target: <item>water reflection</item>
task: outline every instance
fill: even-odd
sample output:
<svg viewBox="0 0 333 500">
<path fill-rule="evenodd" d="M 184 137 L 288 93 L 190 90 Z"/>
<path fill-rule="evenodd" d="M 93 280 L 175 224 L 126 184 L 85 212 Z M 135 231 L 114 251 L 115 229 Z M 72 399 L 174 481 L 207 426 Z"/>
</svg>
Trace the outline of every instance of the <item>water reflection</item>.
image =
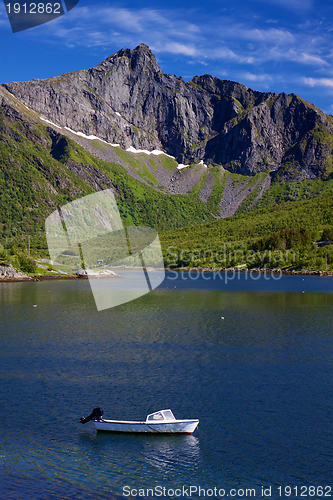
<svg viewBox="0 0 333 500">
<path fill-rule="evenodd" d="M 191 436 L 169 436 L 162 438 L 155 436 L 154 440 L 146 440 L 144 448 L 144 454 L 146 462 L 154 467 L 162 470 L 166 468 L 176 470 L 180 467 L 182 468 L 191 466 L 191 468 L 196 468 L 200 462 L 200 451 L 198 438 Z"/>
<path fill-rule="evenodd" d="M 80 432 L 80 438 L 81 447 L 84 451 L 80 461 L 80 468 L 84 471 L 91 467 L 96 471 L 96 467 L 98 467 L 97 473 L 100 479 L 104 481 L 111 477 L 115 489 L 119 491 L 126 482 L 134 485 L 149 486 L 157 484 L 168 477 L 171 481 L 176 481 L 178 476 L 189 477 L 203 466 L 200 452 L 199 439 L 192 435 L 182 435 L 174 436 L 116 433 L 98 433 L 94 432 Z M 97 466 L 103 463 L 103 467 Z"/>
</svg>

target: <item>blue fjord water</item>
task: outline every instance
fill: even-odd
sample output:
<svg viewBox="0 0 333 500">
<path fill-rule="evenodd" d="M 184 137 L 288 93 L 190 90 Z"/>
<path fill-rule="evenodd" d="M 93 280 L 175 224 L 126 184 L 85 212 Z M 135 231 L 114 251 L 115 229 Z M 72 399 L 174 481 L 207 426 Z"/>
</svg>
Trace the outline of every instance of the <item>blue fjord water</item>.
<svg viewBox="0 0 333 500">
<path fill-rule="evenodd" d="M 131 489 L 132 498 L 164 494 L 168 498 L 216 498 L 229 497 L 286 498 L 285 493 L 293 493 L 290 497 L 329 498 L 333 496 L 332 410 L 333 402 L 333 278 L 284 276 L 280 279 L 250 279 L 248 275 L 215 277 L 208 273 L 193 279 L 171 273 L 158 289 L 128 304 L 98 313 L 87 281 L 62 281 L 0 284 L 0 430 L 0 499 L 95 499 L 126 498 Z M 92 424 L 81 425 L 78 419 L 100 405 L 106 418 L 143 420 L 148 412 L 170 407 L 178 418 L 200 418 L 199 427 L 192 436 L 97 434 Z"/>
</svg>

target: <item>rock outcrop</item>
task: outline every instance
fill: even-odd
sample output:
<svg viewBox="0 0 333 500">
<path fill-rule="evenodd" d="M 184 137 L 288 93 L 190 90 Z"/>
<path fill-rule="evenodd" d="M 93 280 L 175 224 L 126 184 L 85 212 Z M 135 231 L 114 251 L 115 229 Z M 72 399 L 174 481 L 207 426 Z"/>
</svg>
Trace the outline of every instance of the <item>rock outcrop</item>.
<svg viewBox="0 0 333 500">
<path fill-rule="evenodd" d="M 14 268 L 11 264 L 8 264 L 8 266 L 0 266 L 0 280 L 12 278 L 22 278 L 31 279 L 31 277 Z"/>
<path fill-rule="evenodd" d="M 9 83 L 3 85 L 23 103 L 54 123 L 88 135 L 94 135 L 110 143 L 118 143 L 123 148 L 161 149 L 173 156 L 181 163 L 198 162 L 203 159 L 206 164 L 220 164 L 229 171 L 250 175 L 260 172 L 280 170 L 275 174 L 286 180 L 316 178 L 330 171 L 333 140 L 333 118 L 294 94 L 290 95 L 258 92 L 239 83 L 215 78 L 209 75 L 197 76 L 187 83 L 180 77 L 163 73 L 150 49 L 142 43 L 133 50 L 123 49 L 114 54 L 94 68 L 75 72 L 48 79 Z"/>
<path fill-rule="evenodd" d="M 106 269 L 106 270 L 99 271 L 95 271 L 91 269 L 88 269 L 84 270 L 82 269 L 77 272 L 77 276 L 80 278 L 84 278 L 86 277 L 99 279 L 97 278 L 121 278 L 121 275 L 118 274 L 111 270 Z"/>
</svg>

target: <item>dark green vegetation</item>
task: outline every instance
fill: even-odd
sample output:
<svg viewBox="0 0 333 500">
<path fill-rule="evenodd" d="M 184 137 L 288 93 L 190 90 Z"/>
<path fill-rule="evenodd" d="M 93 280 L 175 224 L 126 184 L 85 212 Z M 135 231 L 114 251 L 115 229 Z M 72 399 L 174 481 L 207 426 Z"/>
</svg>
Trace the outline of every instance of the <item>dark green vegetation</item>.
<svg viewBox="0 0 333 500">
<path fill-rule="evenodd" d="M 284 204 L 268 209 L 253 210 L 249 213 L 203 225 L 194 226 L 181 230 L 164 232 L 161 236 L 166 263 L 172 266 L 189 267 L 200 266 L 204 267 L 225 268 L 236 266 L 251 268 L 264 267 L 272 268 L 277 267 L 288 269 L 333 270 L 333 195 L 329 193 L 307 200 Z M 332 244 L 318 246 L 313 243 L 325 240 L 327 244 L 332 238 Z"/>
<path fill-rule="evenodd" d="M 262 199 L 258 201 L 256 208 L 267 208 L 279 204 L 301 200 L 309 199 L 327 193 L 333 193 L 333 179 L 330 175 L 327 179 L 323 178 L 283 183 L 279 183 L 278 178 L 274 180 L 270 190 L 263 195 Z"/>
<path fill-rule="evenodd" d="M 63 164 L 52 157 L 52 141 L 45 127 L 20 119 L 19 115 L 15 115 L 13 109 L 11 115 L 6 117 L 0 107 L 0 232 L 2 241 L 15 238 L 19 247 L 27 246 L 26 238 L 30 234 L 32 247 L 36 249 L 45 249 L 44 220 L 57 206 L 63 204 L 80 195 L 93 192 L 92 188 L 65 168 Z"/>
<path fill-rule="evenodd" d="M 5 249 L 3 245 L 0 245 L 0 266 L 8 266 L 10 262 L 15 268 L 23 272 L 32 274 L 36 272 L 37 268 L 35 259 L 28 255 L 27 248 L 24 247 L 18 250 L 15 243 L 11 244 L 10 249 Z"/>
</svg>

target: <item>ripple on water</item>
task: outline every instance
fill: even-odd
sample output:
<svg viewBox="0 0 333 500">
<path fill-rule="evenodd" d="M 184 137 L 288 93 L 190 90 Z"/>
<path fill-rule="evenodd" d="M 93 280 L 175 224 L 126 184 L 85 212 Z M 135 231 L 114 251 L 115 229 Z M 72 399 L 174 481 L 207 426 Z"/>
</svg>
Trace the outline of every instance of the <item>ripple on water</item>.
<svg viewBox="0 0 333 500">
<path fill-rule="evenodd" d="M 333 294 L 325 293 L 231 291 L 220 289 L 177 290 L 157 290 L 131 303 L 97 313 L 87 283 L 67 282 L 49 283 L 44 282 L 0 287 L 0 308 L 9 312 L 0 319 L 0 391 L 1 457 L 0 496 L 7 499 L 58 498 L 109 498 L 121 493 L 124 485 L 138 486 L 197 484 L 208 487 L 250 486 L 309 482 L 332 482 L 331 421 L 333 406 L 333 341 Z M 170 407 L 178 418 L 200 418 L 200 425 L 193 436 L 141 436 L 97 434 L 91 424 L 81 425 L 78 418 L 100 405 L 106 417 L 118 419 L 144 419 L 148 413 Z"/>
</svg>

